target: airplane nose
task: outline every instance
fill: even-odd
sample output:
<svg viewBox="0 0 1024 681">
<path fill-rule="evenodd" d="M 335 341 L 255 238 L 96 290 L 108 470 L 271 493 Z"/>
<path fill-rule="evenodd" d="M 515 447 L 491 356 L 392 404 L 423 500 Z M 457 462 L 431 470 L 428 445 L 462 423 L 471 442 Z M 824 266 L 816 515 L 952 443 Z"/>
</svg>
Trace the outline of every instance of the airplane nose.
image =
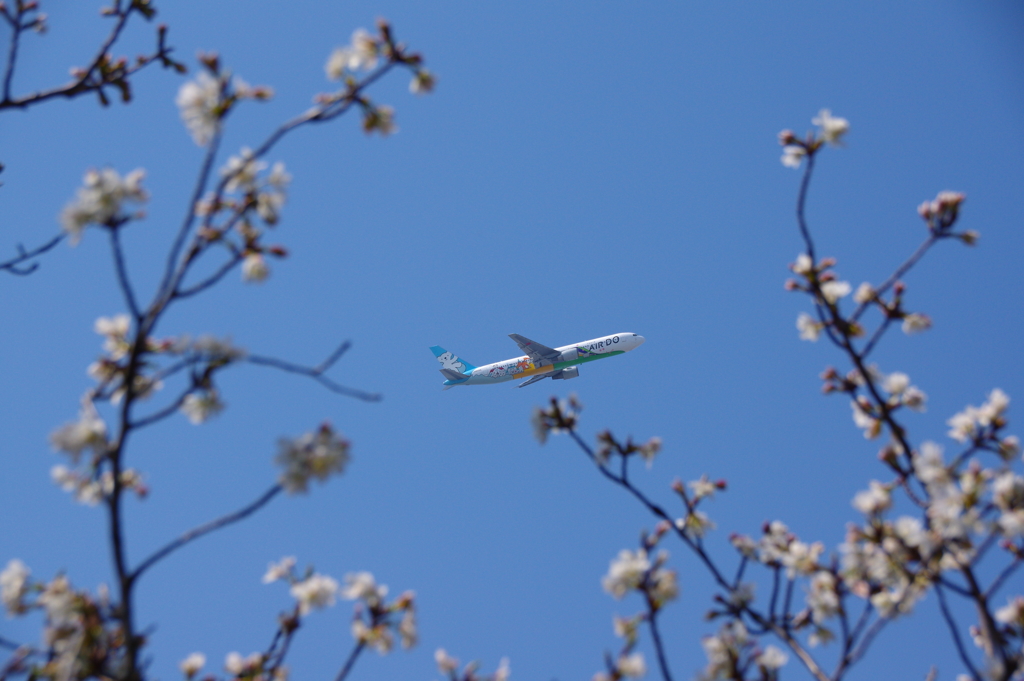
<svg viewBox="0 0 1024 681">
<path fill-rule="evenodd" d="M 645 338 L 638 334 L 636 335 L 635 336 L 635 343 L 634 347 L 637 347 L 645 342 Z"/>
</svg>

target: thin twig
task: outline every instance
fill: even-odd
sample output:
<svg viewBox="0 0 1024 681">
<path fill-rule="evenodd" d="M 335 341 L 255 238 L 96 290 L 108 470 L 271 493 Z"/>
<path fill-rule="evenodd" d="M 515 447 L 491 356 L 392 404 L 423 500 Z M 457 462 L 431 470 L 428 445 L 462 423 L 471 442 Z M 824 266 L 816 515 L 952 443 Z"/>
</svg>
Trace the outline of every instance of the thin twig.
<svg viewBox="0 0 1024 681">
<path fill-rule="evenodd" d="M 668 666 L 663 644 L 657 624 L 657 613 L 649 603 L 650 610 L 647 619 L 651 632 L 662 676 L 665 681 L 673 681 Z"/>
<path fill-rule="evenodd" d="M 961 639 L 958 626 L 948 606 L 942 585 L 937 583 L 936 588 L 940 605 L 941 612 L 953 639 L 959 655 L 966 668 L 970 671 L 973 681 L 982 681 L 982 678 L 972 663 L 968 655 Z"/>
<path fill-rule="evenodd" d="M 985 592 L 983 596 L 986 602 L 997 593 L 999 589 L 1008 577 L 1020 567 L 1022 563 L 1022 559 L 1019 556 L 1002 571 Z"/>
<path fill-rule="evenodd" d="M 191 542 L 205 535 L 246 518 L 261 508 L 274 498 L 284 488 L 279 484 L 275 484 L 259 498 L 241 509 L 204 524 L 186 532 L 157 551 L 143 561 L 131 572 L 131 579 L 136 580 L 148 569 L 171 553 Z"/>
<path fill-rule="evenodd" d="M 142 317 L 126 267 L 123 251 L 120 239 L 120 229 L 123 223 L 109 227 L 111 246 L 119 286 L 121 289 L 130 312 L 137 324 L 141 323 Z"/>
<path fill-rule="evenodd" d="M 933 232 L 915 251 L 910 257 L 891 274 L 888 279 L 876 289 L 876 295 L 880 296 L 884 293 L 892 286 L 917 263 L 930 248 L 940 237 Z M 849 319 L 856 322 L 872 302 L 867 301 L 860 304 Z"/>
<path fill-rule="evenodd" d="M 805 205 L 810 181 L 814 165 L 815 154 L 811 153 L 807 155 L 807 163 L 802 178 L 797 201 L 797 206 L 796 210 L 798 223 L 807 251 L 807 255 L 811 258 L 812 266 L 817 262 L 815 255 L 814 244 L 805 220 Z"/>
<path fill-rule="evenodd" d="M 22 276 L 30 274 L 38 268 L 38 263 L 34 263 L 26 268 L 19 268 L 18 265 L 24 262 L 49 251 L 67 236 L 65 233 L 60 233 L 49 240 L 42 245 L 30 251 L 25 251 L 21 244 L 17 245 L 18 256 L 5 262 L 0 262 L 0 270 L 5 270 L 13 274 Z"/>
<path fill-rule="evenodd" d="M 352 651 L 341 669 L 335 679 L 335 681 L 343 681 L 351 670 L 356 660 L 365 647 L 365 642 L 359 641 Z"/>
<path fill-rule="evenodd" d="M 324 372 L 349 348 L 350 344 L 347 340 L 326 360 L 316 367 L 311 368 L 274 358 L 257 355 L 247 355 L 242 360 L 253 364 L 275 368 L 287 372 L 307 376 L 312 378 L 326 387 L 333 392 L 369 402 L 374 402 L 382 400 L 382 395 L 378 393 L 369 393 L 364 391 L 343 386 L 324 376 Z"/>
</svg>

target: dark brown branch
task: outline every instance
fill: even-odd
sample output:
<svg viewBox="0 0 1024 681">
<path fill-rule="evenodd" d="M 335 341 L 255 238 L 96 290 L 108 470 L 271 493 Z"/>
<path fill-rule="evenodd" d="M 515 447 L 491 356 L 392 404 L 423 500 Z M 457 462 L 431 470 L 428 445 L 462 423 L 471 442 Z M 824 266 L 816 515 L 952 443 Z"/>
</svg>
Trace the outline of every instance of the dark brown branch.
<svg viewBox="0 0 1024 681">
<path fill-rule="evenodd" d="M 353 649 L 335 679 L 335 681 L 344 681 L 354 665 L 356 660 L 365 647 L 365 643 L 360 640 Z"/>
<path fill-rule="evenodd" d="M 248 355 L 242 360 L 253 364 L 275 368 L 287 372 L 307 376 L 312 378 L 333 392 L 370 402 L 381 401 L 382 395 L 378 393 L 371 393 L 343 386 L 323 375 L 350 347 L 350 341 L 345 341 L 323 362 L 319 365 L 311 368 L 274 358 L 256 355 Z"/>
<path fill-rule="evenodd" d="M 138 325 L 141 321 L 142 316 L 135 297 L 134 290 L 127 272 L 123 251 L 120 239 L 120 229 L 127 221 L 109 227 L 111 246 L 119 286 L 125 299 L 126 303 L 133 318 Z"/>
<path fill-rule="evenodd" d="M 661 638 L 656 619 L 658 613 L 654 610 L 653 605 L 649 604 L 650 609 L 647 619 L 651 632 L 659 664 L 659 667 L 664 681 L 673 681 L 671 674 L 669 670 L 663 644 Z"/>
<path fill-rule="evenodd" d="M 97 76 L 97 72 L 109 57 L 109 50 L 118 39 L 132 13 L 141 11 L 132 3 L 125 11 L 116 13 L 117 22 L 88 67 L 73 81 L 64 85 L 18 97 L 10 97 L 10 82 L 13 75 L 19 30 L 15 29 L 6 72 L 3 98 L 0 102 L 0 110 L 11 108 L 24 108 L 58 97 L 71 98 L 94 91 L 100 92 L 102 101 L 106 101 L 101 89 L 110 86 L 127 88 L 126 79 L 155 61 L 160 61 L 166 67 L 183 68 L 169 57 L 173 49 L 164 45 L 165 27 L 158 28 L 158 43 L 156 51 L 152 54 L 141 58 L 134 65 L 114 68 L 114 78 L 102 73 Z"/>
<path fill-rule="evenodd" d="M 1008 578 L 1022 565 L 1022 558 L 1017 557 L 1008 565 L 1000 573 L 983 595 L 986 602 L 997 593 L 1007 578 Z"/>
<path fill-rule="evenodd" d="M 816 265 L 817 261 L 815 255 L 814 244 L 805 220 L 805 207 L 809 184 L 813 170 L 815 155 L 813 152 L 807 154 L 807 162 L 802 179 L 798 195 L 796 212 L 799 226 L 805 245 L 807 255 L 811 258 L 812 266 Z"/>
<path fill-rule="evenodd" d="M 45 253 L 52 249 L 66 237 L 66 234 L 60 233 L 49 240 L 42 245 L 30 251 L 26 251 L 20 243 L 16 248 L 18 252 L 17 256 L 4 262 L 0 262 L 0 271 L 6 270 L 12 274 L 23 276 L 30 274 L 39 267 L 38 263 L 33 263 L 26 268 L 17 267 L 22 263 Z"/>
<path fill-rule="evenodd" d="M 137 579 L 149 568 L 176 550 L 205 535 L 241 520 L 254 513 L 272 500 L 283 489 L 280 484 L 275 484 L 258 499 L 239 510 L 228 514 L 186 532 L 154 553 L 143 561 L 132 572 L 130 576 L 133 581 Z"/>
<path fill-rule="evenodd" d="M 972 663 L 967 653 L 960 636 L 959 632 L 959 628 L 948 606 L 941 583 L 935 586 L 939 601 L 942 614 L 952 637 L 961 660 L 969 671 L 974 681 L 982 681 L 982 677 Z"/>
</svg>

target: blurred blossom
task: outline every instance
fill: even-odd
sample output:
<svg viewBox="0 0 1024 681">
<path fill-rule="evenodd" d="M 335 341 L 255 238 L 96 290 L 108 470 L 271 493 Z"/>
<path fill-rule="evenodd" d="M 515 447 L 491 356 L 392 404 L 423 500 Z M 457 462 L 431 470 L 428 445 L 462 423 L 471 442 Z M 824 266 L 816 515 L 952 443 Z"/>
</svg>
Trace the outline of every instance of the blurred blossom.
<svg viewBox="0 0 1024 681">
<path fill-rule="evenodd" d="M 775 671 L 779 669 L 788 662 L 788 655 L 776 646 L 772 645 L 768 645 L 762 653 L 757 657 L 755 661 L 758 666 L 769 671 Z"/>
<path fill-rule="evenodd" d="M 313 574 L 305 579 L 292 585 L 290 591 L 291 595 L 298 601 L 300 615 L 305 615 L 314 609 L 321 609 L 328 606 L 334 605 L 339 587 L 337 581 L 327 575 Z"/>
<path fill-rule="evenodd" d="M 821 284 L 821 294 L 828 303 L 834 304 L 840 299 L 848 295 L 852 289 L 848 282 L 842 281 L 830 280 Z"/>
<path fill-rule="evenodd" d="M 783 148 L 783 154 L 781 157 L 781 161 L 784 166 L 795 169 L 799 168 L 803 159 L 807 153 L 805 148 L 800 145 L 788 145 Z"/>
<path fill-rule="evenodd" d="M 708 498 L 712 497 L 717 487 L 715 483 L 709 480 L 705 473 L 700 479 L 688 483 L 695 501 L 698 501 L 706 497 Z"/>
<path fill-rule="evenodd" d="M 996 620 L 1005 625 L 1017 628 L 1024 628 L 1024 597 L 1020 596 L 1016 596 L 1009 599 L 1008 604 L 997 610 L 994 615 Z"/>
<path fill-rule="evenodd" d="M 94 332 L 105 337 L 104 350 L 109 354 L 111 359 L 116 360 L 123 358 L 131 348 L 128 339 L 131 323 L 130 317 L 126 314 L 119 314 L 112 317 L 98 317 L 94 324 Z"/>
<path fill-rule="evenodd" d="M 180 115 L 195 143 L 200 146 L 205 146 L 218 130 L 220 118 L 222 114 L 221 97 L 222 82 L 204 71 L 200 71 L 194 80 L 184 83 L 180 88 L 175 102 L 180 111 Z"/>
<path fill-rule="evenodd" d="M 624 549 L 619 554 L 617 558 L 611 561 L 608 573 L 602 580 L 602 585 L 605 590 L 616 598 L 621 599 L 628 591 L 639 588 L 647 571 L 652 567 L 645 549 L 639 549 L 635 552 Z"/>
<path fill-rule="evenodd" d="M 913 410 L 919 412 L 925 412 L 927 397 L 925 393 L 915 386 L 911 386 L 902 393 L 901 400 L 904 405 Z"/>
<path fill-rule="evenodd" d="M 197 425 L 220 413 L 225 407 L 224 403 L 220 401 L 218 393 L 214 390 L 205 390 L 198 393 L 190 393 L 184 399 L 180 408 L 190 422 Z"/>
<path fill-rule="evenodd" d="M 190 679 L 196 675 L 206 664 L 206 656 L 200 652 L 194 652 L 179 663 L 180 670 L 185 674 L 186 678 Z"/>
<path fill-rule="evenodd" d="M 616 668 L 621 675 L 627 678 L 636 679 L 643 677 L 646 673 L 646 666 L 643 654 L 638 652 L 627 655 L 623 655 L 619 657 L 616 663 Z"/>
<path fill-rule="evenodd" d="M 364 113 L 363 128 L 367 134 L 377 131 L 383 138 L 398 131 L 398 127 L 394 124 L 394 111 L 393 107 L 385 105 L 369 107 Z"/>
<path fill-rule="evenodd" d="M 247 147 L 243 147 L 239 155 L 230 157 L 225 167 L 221 169 L 220 173 L 227 181 L 225 188 L 229 193 L 240 189 L 247 192 L 255 189 L 258 174 L 267 168 L 267 163 L 254 158 L 252 150 Z"/>
<path fill-rule="evenodd" d="M 277 563 L 270 563 L 267 570 L 262 579 L 262 583 L 267 584 L 282 579 L 288 578 L 291 574 L 292 569 L 296 563 L 296 558 L 293 556 L 285 556 Z"/>
<path fill-rule="evenodd" d="M 644 444 L 638 447 L 637 450 L 640 455 L 644 460 L 648 469 L 652 467 L 655 456 L 660 452 L 662 445 L 662 439 L 656 436 L 651 438 Z"/>
<path fill-rule="evenodd" d="M 716 529 L 716 524 L 710 519 L 708 515 L 700 511 L 695 510 L 687 514 L 685 517 L 677 519 L 675 522 L 676 527 L 691 539 L 702 538 L 708 531 Z"/>
<path fill-rule="evenodd" d="M 235 360 L 245 356 L 246 352 L 244 349 L 234 346 L 229 338 L 219 339 L 215 337 L 206 335 L 199 338 L 191 344 L 192 350 L 206 356 L 208 360 L 222 362 Z"/>
<path fill-rule="evenodd" d="M 92 449 L 97 456 L 104 454 L 107 447 L 106 426 L 96 410 L 91 400 L 87 396 L 83 398 L 78 421 L 66 423 L 51 433 L 49 439 L 53 449 L 69 454 L 76 464 L 83 450 Z"/>
<path fill-rule="evenodd" d="M 450 656 L 447 653 L 444 648 L 439 648 L 435 651 L 434 658 L 440 672 L 446 675 L 453 673 L 458 669 L 460 663 L 458 659 Z"/>
<path fill-rule="evenodd" d="M 796 327 L 799 332 L 799 336 L 801 340 L 808 340 L 813 342 L 817 341 L 824 326 L 820 323 L 816 321 L 807 313 L 799 313 L 796 323 Z"/>
<path fill-rule="evenodd" d="M 290 493 L 306 492 L 311 477 L 324 482 L 333 474 L 342 474 L 349 459 L 349 443 L 334 432 L 328 424 L 324 424 L 314 433 L 308 433 L 294 440 L 284 439 L 279 440 L 279 453 L 274 461 L 284 469 L 279 479 L 283 487 Z"/>
<path fill-rule="evenodd" d="M 903 320 L 902 327 L 903 332 L 909 335 L 922 332 L 931 328 L 932 324 L 930 317 L 920 313 L 912 313 L 905 316 Z"/>
<path fill-rule="evenodd" d="M 887 486 L 877 481 L 873 480 L 869 483 L 869 489 L 857 493 L 853 500 L 853 505 L 857 510 L 866 515 L 870 515 L 879 513 L 891 507 L 891 497 L 890 492 Z"/>
<path fill-rule="evenodd" d="M 849 129 L 849 123 L 846 119 L 832 116 L 830 109 L 821 109 L 817 117 L 812 119 L 812 123 L 820 128 L 821 139 L 830 144 L 835 145 L 839 144 L 843 135 L 847 133 Z"/>
<path fill-rule="evenodd" d="M 25 612 L 26 606 L 23 601 L 23 597 L 27 594 L 31 570 L 20 560 L 12 558 L 0 575 L 0 597 L 7 611 L 9 617 Z"/>
<path fill-rule="evenodd" d="M 867 282 L 863 282 L 857 289 L 853 297 L 856 302 L 861 304 L 869 302 L 876 296 L 876 293 L 872 286 Z"/>
<path fill-rule="evenodd" d="M 811 579 L 807 596 L 807 604 L 811 611 L 811 615 L 814 623 L 819 625 L 840 613 L 840 603 L 838 594 L 836 590 L 836 579 L 833 574 L 825 570 L 821 570 L 814 573 Z"/>
<path fill-rule="evenodd" d="M 409 86 L 410 92 L 414 94 L 424 94 L 432 92 L 436 85 L 436 76 L 426 69 L 419 69 L 415 74 Z"/>
<path fill-rule="evenodd" d="M 793 272 L 800 275 L 806 276 L 812 273 L 813 269 L 813 262 L 810 257 L 810 256 L 805 253 L 801 253 L 797 257 L 795 261 L 791 266 Z"/>
<path fill-rule="evenodd" d="M 892 395 L 900 395 L 910 386 L 909 378 L 905 373 L 895 372 L 886 377 L 883 383 L 883 389 Z"/>
<path fill-rule="evenodd" d="M 388 587 L 384 585 L 378 585 L 371 572 L 348 573 L 344 578 L 345 584 L 341 594 L 346 600 L 361 600 L 371 607 L 377 607 L 381 605 L 388 592 Z"/>
<path fill-rule="evenodd" d="M 140 168 L 131 172 L 123 178 L 113 169 L 107 168 L 102 170 L 90 170 L 85 173 L 82 187 L 78 189 L 75 199 L 63 209 L 60 218 L 63 231 L 67 233 L 72 246 L 77 245 L 81 238 L 84 228 L 89 224 L 109 224 L 115 220 L 121 221 L 127 217 L 122 214 L 122 207 L 126 202 L 143 203 L 148 200 L 148 193 L 140 186 L 146 172 Z"/>
<path fill-rule="evenodd" d="M 734 669 L 748 643 L 749 636 L 746 628 L 741 621 L 735 620 L 724 624 L 716 635 L 703 637 L 701 643 L 707 657 L 708 663 L 703 672 L 703 677 L 707 679 L 728 678 L 735 678 Z"/>
<path fill-rule="evenodd" d="M 255 252 L 249 252 L 243 260 L 241 272 L 243 281 L 254 283 L 259 283 L 264 281 L 269 277 L 270 271 L 263 254 Z"/>
<path fill-rule="evenodd" d="M 872 439 L 878 436 L 881 431 L 881 421 L 866 411 L 865 405 L 857 400 L 851 401 L 852 417 L 856 426 L 864 430 L 864 437 L 867 439 Z"/>
<path fill-rule="evenodd" d="M 380 51 L 376 40 L 364 29 L 360 28 L 353 33 L 350 45 L 336 48 L 329 57 L 324 70 L 330 80 L 338 80 L 342 78 L 346 70 L 352 72 L 376 68 Z"/>
<path fill-rule="evenodd" d="M 261 653 L 257 652 L 251 653 L 248 657 L 244 658 L 237 652 L 231 652 L 226 656 L 224 666 L 225 670 L 234 675 L 239 676 L 247 674 L 251 674 L 261 669 L 263 665 L 263 657 Z"/>
</svg>

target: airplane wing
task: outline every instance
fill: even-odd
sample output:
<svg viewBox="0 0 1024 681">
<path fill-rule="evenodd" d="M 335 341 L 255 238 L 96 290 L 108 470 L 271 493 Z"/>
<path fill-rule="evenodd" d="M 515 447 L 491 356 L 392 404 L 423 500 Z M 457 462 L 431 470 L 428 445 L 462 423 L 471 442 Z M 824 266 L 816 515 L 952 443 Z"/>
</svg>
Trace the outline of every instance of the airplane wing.
<svg viewBox="0 0 1024 681">
<path fill-rule="evenodd" d="M 520 384 L 517 387 L 521 388 L 533 383 L 541 380 L 548 377 L 551 374 L 540 374 L 534 376 Z"/>
<path fill-rule="evenodd" d="M 522 351 L 526 353 L 535 364 L 540 365 L 549 364 L 555 361 L 560 357 L 561 353 L 554 349 L 538 343 L 518 334 L 509 334 L 509 337 L 513 339 Z"/>
</svg>

